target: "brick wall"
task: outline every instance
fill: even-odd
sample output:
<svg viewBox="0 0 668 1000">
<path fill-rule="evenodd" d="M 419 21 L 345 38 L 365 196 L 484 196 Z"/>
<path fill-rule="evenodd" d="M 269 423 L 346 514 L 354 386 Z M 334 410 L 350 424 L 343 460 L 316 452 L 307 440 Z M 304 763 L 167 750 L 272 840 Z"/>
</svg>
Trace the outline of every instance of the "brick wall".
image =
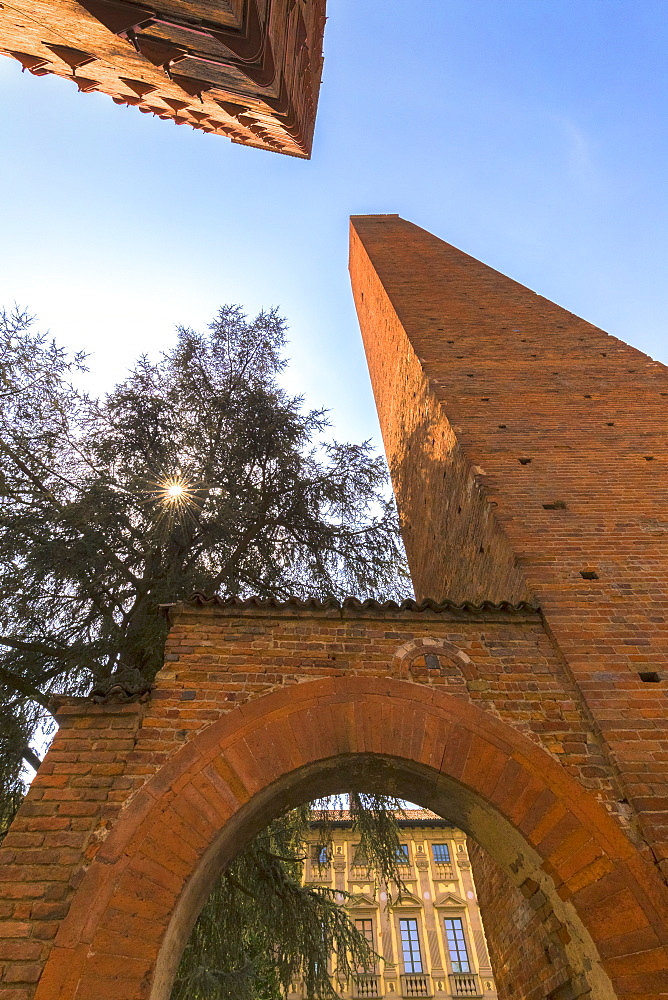
<svg viewBox="0 0 668 1000">
<path fill-rule="evenodd" d="M 527 606 L 493 608 L 413 606 L 396 609 L 350 603 L 342 610 L 328 605 L 194 604 L 174 608 L 165 666 L 147 703 L 96 705 L 85 699 L 66 699 L 60 708 L 58 735 L 1 850 L 0 994 L 4 1000 L 90 1000 L 102 994 L 110 1000 L 163 1000 L 169 993 L 149 993 L 155 957 L 185 886 L 236 808 L 250 801 L 262 785 L 314 761 L 344 753 L 336 769 L 304 786 L 309 797 L 332 789 L 332 781 L 355 781 L 424 802 L 485 843 L 512 883 L 552 894 L 551 911 L 537 914 L 541 921 L 594 884 L 621 910 L 611 930 L 608 914 L 596 915 L 608 937 L 629 922 L 640 927 L 651 898 L 646 887 L 628 889 L 635 875 L 619 875 L 605 852 L 633 856 L 624 815 L 617 812 L 618 781 L 538 612 Z M 438 706 L 441 695 L 458 710 L 479 712 L 478 736 L 457 732 Z M 581 825 L 600 799 L 615 819 L 604 840 Z M 244 735 L 253 724 L 258 732 L 237 750 L 216 733 L 228 717 Z M 374 756 L 346 764 L 351 752 L 375 750 L 410 763 L 378 771 Z M 570 962 L 577 974 L 596 963 L 582 933 Z M 261 806 L 263 821 L 291 801 L 292 791 L 277 789 L 274 807 Z M 385 679 L 401 680 L 417 701 L 405 704 Z M 642 952 L 655 956 L 658 926 L 642 937 Z M 491 938 L 494 949 L 494 900 L 483 895 Z M 508 819 L 500 827 L 484 804 L 485 798 Z M 552 791 L 541 783 L 550 766 L 556 768 Z M 197 908 L 172 933 L 186 935 Z M 333 693 L 308 696 L 302 709 L 299 691 L 327 690 Z M 139 832 L 127 843 L 121 832 L 137 823 Z M 526 740 L 508 758 L 509 739 Z M 374 695 L 367 709 L 361 703 L 369 685 Z M 285 718 L 288 735 L 277 733 L 277 719 Z M 508 822 L 522 831 L 518 841 L 510 837 Z M 480 803 L 462 790 L 473 783 Z M 97 963 L 95 972 L 82 973 L 82 963 Z M 54 945 L 53 960 L 35 987 Z M 506 960 L 512 970 L 517 959 L 510 949 Z"/>
<path fill-rule="evenodd" d="M 144 706 L 138 704 L 98 706 L 81 699 L 68 699 L 58 712 L 59 729 L 0 850 L 0 990 L 4 1000 L 22 1000 L 32 994 L 63 918 L 67 915 L 73 893 L 133 789 L 143 782 L 140 775 L 128 776 L 128 764 L 134 749 Z"/>
<path fill-rule="evenodd" d="M 474 841 L 469 841 L 469 849 L 483 921 L 486 929 L 499 1000 L 544 1000 L 559 996 L 558 989 L 563 988 L 563 995 L 577 996 L 577 979 L 563 948 L 564 926 L 549 909 L 549 905 L 533 884 L 525 886 L 525 894 L 511 882 L 487 851 Z"/>
<path fill-rule="evenodd" d="M 397 217 L 370 217 L 384 222 L 354 220 L 351 238 L 351 270 L 353 286 L 382 433 L 417 598 L 446 596 L 453 600 L 526 600 L 531 593 L 507 535 L 503 532 L 480 485 L 480 470 L 470 459 L 460 442 L 461 428 L 450 422 L 424 369 L 422 357 L 413 347 L 386 289 L 376 273 L 356 230 L 364 233 L 365 244 L 376 245 Z M 392 279 L 410 296 L 412 289 L 411 251 L 392 233 L 383 254 L 406 264 L 406 271 L 400 278 L 393 270 Z M 430 301 L 423 287 L 417 294 Z"/>
<path fill-rule="evenodd" d="M 437 598 L 470 592 L 478 597 L 515 598 L 527 591 L 538 598 L 549 630 L 622 783 L 620 810 L 627 810 L 664 874 L 668 875 L 668 624 L 668 489 L 666 435 L 668 369 L 634 349 L 397 216 L 354 217 L 350 244 L 353 287 L 417 594 Z"/>
<path fill-rule="evenodd" d="M 648 357 L 395 215 L 353 218 L 350 260 L 354 294 L 417 595 L 438 598 L 469 593 L 498 600 L 528 593 L 540 601 L 547 630 L 578 694 L 603 758 L 619 776 L 617 813 L 632 825 L 648 857 L 668 876 L 668 702 L 666 607 L 668 599 L 666 404 L 668 400 L 668 371 Z M 550 997 L 563 970 L 559 959 L 545 959 L 559 945 L 536 927 L 536 912 L 486 853 L 475 852 L 483 911 L 502 997 Z"/>
</svg>

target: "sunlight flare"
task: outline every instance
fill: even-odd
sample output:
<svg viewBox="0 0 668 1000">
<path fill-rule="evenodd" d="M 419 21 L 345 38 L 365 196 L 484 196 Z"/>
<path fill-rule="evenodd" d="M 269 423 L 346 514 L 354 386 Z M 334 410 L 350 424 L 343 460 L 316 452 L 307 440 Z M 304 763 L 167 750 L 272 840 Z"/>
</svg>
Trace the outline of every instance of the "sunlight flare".
<svg viewBox="0 0 668 1000">
<path fill-rule="evenodd" d="M 201 506 L 201 500 L 198 494 L 201 484 L 196 484 L 178 472 L 174 475 L 164 477 L 155 481 L 149 492 L 150 500 L 155 503 L 164 515 L 169 517 L 170 522 L 175 519 L 179 521 L 186 517 L 195 513 Z"/>
</svg>

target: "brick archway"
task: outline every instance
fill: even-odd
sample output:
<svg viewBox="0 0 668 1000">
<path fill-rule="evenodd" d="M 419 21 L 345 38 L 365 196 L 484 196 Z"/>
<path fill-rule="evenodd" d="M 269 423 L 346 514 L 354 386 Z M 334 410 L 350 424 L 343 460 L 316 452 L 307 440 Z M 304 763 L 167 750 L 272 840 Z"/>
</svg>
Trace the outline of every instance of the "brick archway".
<svg viewBox="0 0 668 1000">
<path fill-rule="evenodd" d="M 182 947 L 214 877 L 258 829 L 288 805 L 356 783 L 390 790 L 436 809 L 475 837 L 520 884 L 535 879 L 567 931 L 570 964 L 586 978 L 593 997 L 658 998 L 665 973 L 668 920 L 659 880 L 606 811 L 543 750 L 487 712 L 441 691 L 390 678 L 341 677 L 307 682 L 262 697 L 234 710 L 197 734 L 145 784 L 122 813 L 87 871 L 59 931 L 36 993 L 37 1000 L 167 1000 Z"/>
</svg>

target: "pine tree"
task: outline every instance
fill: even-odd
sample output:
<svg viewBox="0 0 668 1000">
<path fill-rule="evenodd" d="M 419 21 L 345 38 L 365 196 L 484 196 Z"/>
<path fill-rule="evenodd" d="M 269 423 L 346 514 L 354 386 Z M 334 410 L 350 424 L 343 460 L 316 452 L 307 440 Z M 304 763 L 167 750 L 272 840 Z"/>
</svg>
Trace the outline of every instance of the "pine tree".
<svg viewBox="0 0 668 1000">
<path fill-rule="evenodd" d="M 329 852 L 331 845 L 331 802 L 306 804 L 271 822 L 228 867 L 213 889 L 197 921 L 182 958 L 171 1000 L 283 1000 L 292 982 L 299 979 L 308 998 L 332 1000 L 338 996 L 337 986 L 347 984 L 361 973 L 372 970 L 379 957 L 345 911 L 347 893 L 320 885 L 303 884 L 303 866 L 310 844 L 307 834 L 311 826 L 318 826 L 318 846 Z M 352 792 L 345 799 L 353 830 L 359 837 L 358 856 L 364 857 L 377 886 L 399 895 L 403 887 L 399 865 L 400 849 L 397 819 L 403 804 L 391 797 Z"/>
<path fill-rule="evenodd" d="M 291 596 L 393 596 L 403 585 L 395 509 L 384 496 L 385 466 L 369 445 L 318 441 L 328 427 L 324 411 L 304 411 L 301 398 L 288 395 L 280 386 L 286 325 L 274 309 L 248 321 L 239 306 L 223 307 L 204 334 L 179 327 L 177 345 L 155 362 L 142 356 L 126 379 L 102 399 L 91 398 L 71 385 L 72 370 L 82 364 L 33 331 L 26 314 L 2 314 L 0 429 L 0 679 L 3 708 L 0 765 L 4 791 L 15 790 L 23 761 L 38 763 L 31 741 L 54 693 L 83 693 L 119 670 L 134 671 L 149 682 L 160 667 L 167 626 L 157 607 L 197 592 L 284 598 Z"/>
<path fill-rule="evenodd" d="M 0 313 L 0 829 L 5 829 L 23 792 L 23 764 L 39 765 L 34 738 L 49 725 L 52 696 L 105 690 L 119 674 L 126 684 L 149 685 L 161 664 L 167 627 L 157 608 L 195 592 L 261 597 L 402 596 L 407 587 L 395 509 L 385 495 L 386 467 L 369 445 L 321 441 L 328 425 L 324 411 L 308 411 L 280 386 L 286 325 L 274 309 L 249 321 L 239 306 L 225 306 L 204 333 L 179 327 L 176 346 L 154 361 L 142 356 L 124 380 L 104 398 L 91 398 L 71 382 L 84 363 L 33 330 L 31 318 L 23 312 Z M 314 997 L 331 994 L 325 959 L 335 945 L 343 973 L 369 962 L 369 948 L 331 896 L 300 884 L 306 812 L 299 810 L 275 821 L 240 855 L 210 895 L 184 958 L 174 996 L 198 1000 L 244 997 L 269 1000 L 298 972 Z M 396 858 L 391 801 L 352 796 L 353 806 L 375 871 L 388 880 Z"/>
</svg>

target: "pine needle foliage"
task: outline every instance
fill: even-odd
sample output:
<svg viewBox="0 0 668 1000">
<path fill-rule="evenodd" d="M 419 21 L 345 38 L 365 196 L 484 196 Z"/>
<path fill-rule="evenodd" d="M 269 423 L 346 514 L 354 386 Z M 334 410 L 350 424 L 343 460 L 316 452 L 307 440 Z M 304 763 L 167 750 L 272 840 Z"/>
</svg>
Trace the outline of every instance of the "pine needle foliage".
<svg viewBox="0 0 668 1000">
<path fill-rule="evenodd" d="M 103 398 L 92 398 L 73 383 L 85 369 L 82 355 L 72 357 L 35 329 L 30 315 L 17 309 L 0 315 L 0 838 L 22 797 L 24 765 L 39 766 L 35 740 L 49 728 L 53 695 L 83 694 L 120 671 L 150 682 L 161 665 L 167 626 L 157 609 L 197 591 L 224 596 L 299 597 L 404 597 L 408 589 L 394 506 L 386 497 L 386 468 L 369 445 L 323 440 L 328 427 L 325 412 L 304 409 L 302 398 L 288 395 L 279 382 L 284 366 L 285 322 L 274 309 L 249 318 L 235 305 L 222 307 L 205 332 L 179 327 L 175 346 L 156 361 L 141 356 L 126 378 Z M 274 822 L 236 860 L 216 886 L 196 926 L 175 986 L 176 1000 L 274 1000 L 297 974 L 315 999 L 333 996 L 326 965 L 334 948 L 342 977 L 370 963 L 369 948 L 330 891 L 301 885 L 301 856 L 309 813 L 298 810 Z M 393 826 L 379 798 L 351 797 L 351 803 L 368 858 L 381 879 L 392 879 Z M 181 494 L 174 503 L 167 492 L 178 484 Z"/>
<path fill-rule="evenodd" d="M 303 863 L 312 844 L 307 835 L 314 824 L 318 829 L 318 845 L 328 850 L 331 846 L 332 819 L 342 815 L 331 808 L 338 803 L 315 802 L 292 811 L 272 822 L 246 847 L 219 879 L 203 908 L 183 954 L 171 1000 L 282 1000 L 293 981 L 300 980 L 307 997 L 317 1000 L 335 1000 L 338 996 L 337 987 L 372 969 L 379 958 L 349 916 L 344 906 L 349 894 L 319 885 L 303 884 Z M 400 801 L 380 795 L 350 793 L 346 810 L 376 885 L 402 890 L 397 818 L 402 812 Z"/>
<path fill-rule="evenodd" d="M 72 384 L 85 359 L 72 357 L 34 329 L 31 317 L 20 310 L 0 313 L 0 793 L 9 812 L 26 762 L 36 765 L 34 735 L 49 719 L 50 698 L 57 693 L 84 694 L 93 684 L 124 668 L 151 680 L 161 664 L 167 627 L 157 608 L 198 591 L 225 596 L 403 596 L 407 588 L 395 509 L 386 496 L 386 469 L 368 443 L 354 444 L 323 440 L 328 424 L 324 411 L 306 410 L 300 397 L 288 395 L 279 382 L 284 368 L 285 322 L 274 309 L 249 319 L 239 306 L 223 306 L 204 333 L 180 326 L 175 346 L 156 361 L 141 357 L 125 379 L 103 398 L 92 398 Z M 165 494 L 170 483 L 184 483 L 183 497 L 172 505 Z"/>
</svg>

